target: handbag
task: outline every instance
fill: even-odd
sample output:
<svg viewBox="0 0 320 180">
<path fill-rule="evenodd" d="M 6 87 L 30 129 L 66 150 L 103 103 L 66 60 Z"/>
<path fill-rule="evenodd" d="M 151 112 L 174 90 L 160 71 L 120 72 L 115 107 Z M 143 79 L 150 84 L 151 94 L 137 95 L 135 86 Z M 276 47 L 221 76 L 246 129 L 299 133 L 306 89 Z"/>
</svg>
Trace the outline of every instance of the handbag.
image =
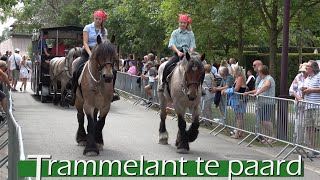
<svg viewBox="0 0 320 180">
<path fill-rule="evenodd" d="M 14 60 L 16 68 L 16 70 L 20 71 L 20 68 L 17 63 L 15 59 L 15 55 L 12 56 L 14 56 Z"/>
</svg>

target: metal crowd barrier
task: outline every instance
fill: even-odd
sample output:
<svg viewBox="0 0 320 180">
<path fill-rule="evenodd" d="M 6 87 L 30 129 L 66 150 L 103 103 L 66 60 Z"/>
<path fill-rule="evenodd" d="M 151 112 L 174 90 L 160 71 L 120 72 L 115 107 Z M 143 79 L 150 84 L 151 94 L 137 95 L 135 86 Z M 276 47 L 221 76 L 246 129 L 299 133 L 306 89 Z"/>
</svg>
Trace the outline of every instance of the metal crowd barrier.
<svg viewBox="0 0 320 180">
<path fill-rule="evenodd" d="M 30 178 L 18 177 L 18 164 L 19 160 L 25 160 L 25 156 L 24 152 L 23 141 L 21 130 L 21 128 L 18 124 L 13 115 L 13 106 L 11 92 L 7 90 L 6 86 L 4 84 L 3 87 L 4 91 L 7 96 L 7 114 L 6 119 L 8 127 L 8 155 L 6 160 L 8 163 L 8 167 L 7 165 L 8 171 L 8 179 L 13 180 L 17 180 L 32 179 Z"/>
<path fill-rule="evenodd" d="M 247 146 L 250 146 L 255 140 L 268 145 L 273 148 L 273 142 L 281 142 L 287 144 L 277 155 L 277 157 L 284 153 L 287 148 L 292 147 L 282 159 L 286 159 L 289 155 L 295 151 L 304 157 L 305 156 L 312 160 L 306 150 L 320 153 L 320 104 L 308 102 L 298 102 L 288 99 L 273 97 L 245 95 L 240 93 L 235 93 L 234 95 L 222 96 L 218 107 L 215 107 L 212 96 L 211 98 L 202 97 L 202 101 L 200 106 L 202 114 L 201 121 L 212 128 L 211 133 L 215 132 L 215 136 L 226 130 L 229 134 L 234 134 L 234 131 L 241 131 L 243 135 L 238 145 L 248 141 Z M 117 79 L 115 87 L 118 92 L 123 95 L 126 100 L 131 97 L 135 98 L 134 106 L 138 104 L 142 101 L 148 101 L 148 96 L 143 88 L 149 83 L 145 79 L 137 80 L 141 77 L 136 76 L 132 76 L 126 73 L 118 72 Z M 147 109 L 159 104 L 157 93 L 157 83 L 155 83 L 153 90 L 153 98 L 149 105 L 146 106 Z M 174 109 L 170 108 L 169 113 L 173 115 L 173 119 L 177 117 L 175 116 Z M 186 118 L 191 119 L 191 114 L 187 113 Z"/>
</svg>

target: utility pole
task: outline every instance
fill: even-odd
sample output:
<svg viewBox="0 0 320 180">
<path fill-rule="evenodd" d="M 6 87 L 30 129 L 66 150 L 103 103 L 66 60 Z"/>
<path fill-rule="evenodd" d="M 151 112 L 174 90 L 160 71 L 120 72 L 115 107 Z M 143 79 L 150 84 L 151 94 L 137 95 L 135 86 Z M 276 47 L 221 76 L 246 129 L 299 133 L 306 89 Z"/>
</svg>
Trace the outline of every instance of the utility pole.
<svg viewBox="0 0 320 180">
<path fill-rule="evenodd" d="M 287 98 L 288 94 L 288 84 L 287 86 L 288 78 L 288 53 L 289 33 L 290 11 L 290 0 L 284 0 L 284 6 L 283 27 L 283 34 L 282 51 L 281 72 L 280 93 L 280 98 Z M 279 101 L 278 106 L 277 117 L 277 134 L 278 138 L 285 140 L 287 139 L 288 125 L 287 127 L 288 121 L 288 102 L 286 101 Z"/>
</svg>

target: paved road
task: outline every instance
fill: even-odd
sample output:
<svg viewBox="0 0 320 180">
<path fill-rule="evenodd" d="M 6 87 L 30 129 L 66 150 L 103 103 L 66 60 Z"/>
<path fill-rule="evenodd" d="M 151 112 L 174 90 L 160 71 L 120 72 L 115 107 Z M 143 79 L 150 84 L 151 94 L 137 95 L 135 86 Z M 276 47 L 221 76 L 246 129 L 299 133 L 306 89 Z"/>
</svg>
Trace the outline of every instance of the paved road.
<svg viewBox="0 0 320 180">
<path fill-rule="evenodd" d="M 108 159 L 113 160 L 118 159 L 122 160 L 135 159 L 140 159 L 140 155 L 144 155 L 145 159 L 149 160 L 153 159 L 158 160 L 167 159 L 181 159 L 181 155 L 176 153 L 174 143 L 177 130 L 177 122 L 170 118 L 166 121 L 169 134 L 169 145 L 165 146 L 157 144 L 158 133 L 159 117 L 153 110 L 146 111 L 143 106 L 133 106 L 132 102 L 122 100 L 112 103 L 111 111 L 106 119 L 106 125 L 103 131 L 105 144 L 104 149 L 98 157 L 92 157 L 88 158 L 82 155 L 83 147 L 76 146 L 75 137 L 77 126 L 76 112 L 74 108 L 64 109 L 49 103 L 42 104 L 30 91 L 23 93 L 19 92 L 13 93 L 15 116 L 22 129 L 25 151 L 26 155 L 35 154 L 48 154 L 52 155 L 52 159 L 68 159 L 72 160 L 81 159 Z M 197 159 L 198 157 L 209 160 L 252 159 L 262 160 L 263 159 L 274 159 L 274 157 L 264 153 L 255 150 L 255 148 L 248 148 L 244 146 L 238 146 L 234 141 L 227 137 L 210 135 L 208 130 L 202 128 L 199 135 L 198 139 L 190 145 L 191 150 L 189 154 L 183 156 L 186 159 Z M 320 175 L 305 168 L 305 177 L 296 179 L 319 179 Z M 277 178 L 267 178 L 272 180 Z M 219 179 L 228 179 L 226 178 L 216 178 Z M 288 178 L 279 178 L 282 179 L 290 179 Z"/>
</svg>

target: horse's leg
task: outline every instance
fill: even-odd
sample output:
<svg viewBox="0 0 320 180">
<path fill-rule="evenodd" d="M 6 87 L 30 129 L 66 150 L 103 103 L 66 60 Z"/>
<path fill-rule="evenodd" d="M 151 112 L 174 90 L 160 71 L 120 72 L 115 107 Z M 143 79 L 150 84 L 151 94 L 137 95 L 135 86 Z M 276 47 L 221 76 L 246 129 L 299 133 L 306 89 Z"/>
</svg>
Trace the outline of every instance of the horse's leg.
<svg viewBox="0 0 320 180">
<path fill-rule="evenodd" d="M 193 108 L 192 113 L 192 121 L 193 119 L 192 123 L 187 132 L 188 140 L 188 142 L 192 142 L 196 140 L 199 133 L 199 130 L 198 130 L 200 122 L 199 124 L 199 118 L 200 110 L 198 106 L 197 106 Z"/>
<path fill-rule="evenodd" d="M 105 120 L 108 113 L 110 109 L 110 104 L 108 105 L 103 109 L 100 112 L 99 120 L 98 120 L 96 128 L 95 141 L 100 151 L 104 150 L 103 149 L 104 142 L 103 139 L 102 131 L 104 127 L 105 123 Z"/>
<path fill-rule="evenodd" d="M 176 142 L 177 148 L 177 153 L 181 153 L 183 154 L 188 153 L 189 149 L 188 139 L 186 129 L 186 123 L 184 119 L 184 113 L 177 113 L 178 115 L 178 127 L 179 129 Z"/>
<path fill-rule="evenodd" d="M 76 106 L 77 112 L 78 126 L 79 124 L 76 136 L 76 142 L 77 142 L 79 146 L 85 146 L 87 143 L 86 135 L 87 136 L 84 126 L 84 119 L 83 104 L 81 102 L 77 102 Z"/>
<path fill-rule="evenodd" d="M 159 144 L 163 144 L 164 145 L 168 144 L 168 137 L 169 139 L 168 133 L 166 129 L 166 125 L 165 122 L 167 114 L 166 109 L 167 105 L 167 101 L 162 92 L 158 92 L 158 94 L 160 102 L 160 116 L 161 122 L 160 120 L 159 135 Z"/>
<path fill-rule="evenodd" d="M 54 105 L 58 105 L 57 98 L 57 82 L 55 79 L 53 82 L 52 80 L 53 91 L 54 95 L 53 96 L 53 101 Z"/>
<path fill-rule="evenodd" d="M 99 151 L 95 142 L 95 134 L 97 122 L 96 116 L 94 112 L 95 112 L 95 108 L 86 103 L 85 102 L 83 108 L 87 117 L 88 122 L 87 131 L 88 132 L 87 137 L 87 143 L 83 154 L 87 156 L 95 156 L 99 154 Z"/>
<path fill-rule="evenodd" d="M 60 105 L 63 107 L 69 107 L 68 102 L 67 104 L 65 99 L 66 91 L 66 85 L 67 83 L 65 79 L 62 79 L 61 82 L 61 96 Z"/>
</svg>

